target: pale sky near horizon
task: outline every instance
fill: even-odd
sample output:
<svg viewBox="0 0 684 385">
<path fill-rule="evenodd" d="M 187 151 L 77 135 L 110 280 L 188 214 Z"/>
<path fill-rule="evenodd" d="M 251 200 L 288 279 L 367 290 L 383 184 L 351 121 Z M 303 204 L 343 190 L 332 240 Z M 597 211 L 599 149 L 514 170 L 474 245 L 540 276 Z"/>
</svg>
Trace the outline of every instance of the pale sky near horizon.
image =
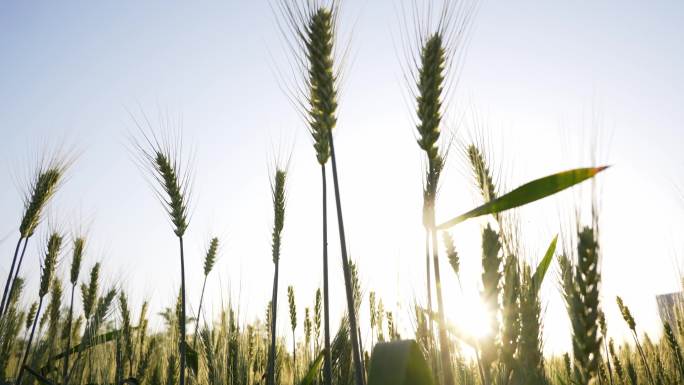
<svg viewBox="0 0 684 385">
<path fill-rule="evenodd" d="M 164 212 L 129 151 L 128 132 L 134 128 L 129 112 L 156 117 L 162 110 L 181 118 L 186 149 L 191 150 L 194 175 L 191 221 L 186 243 L 189 308 L 195 309 L 201 288 L 203 248 L 213 234 L 222 238 L 221 256 L 208 284 L 208 312 L 218 313 L 222 300 L 238 302 L 244 322 L 263 315 L 270 296 L 273 272 L 270 254 L 271 205 L 268 174 L 274 156 L 291 154 L 288 204 L 281 261 L 279 329 L 287 336 L 286 286 L 294 284 L 300 316 L 313 304 L 315 288 L 321 285 L 320 240 L 320 175 L 307 130 L 280 88 L 275 68 L 282 68 L 287 52 L 267 0 L 210 2 L 49 2 L 0 4 L 0 215 L 0 282 L 4 283 L 15 244 L 22 208 L 23 181 L 31 167 L 32 157 L 47 145 L 63 144 L 79 154 L 65 183 L 50 206 L 48 216 L 67 233 L 79 225 L 88 229 L 89 245 L 81 279 L 96 260 L 102 262 L 107 281 L 125 287 L 134 306 L 149 298 L 155 311 L 171 304 L 179 283 L 177 243 Z M 684 3 L 678 1 L 516 2 L 483 0 L 476 15 L 446 124 L 455 131 L 456 143 L 467 143 L 478 131 L 487 138 L 494 163 L 509 188 L 549 173 L 591 164 L 590 144 L 598 142 L 599 162 L 614 165 L 601 176 L 601 242 L 603 253 L 603 304 L 613 336 L 627 333 L 614 302 L 616 294 L 625 298 L 642 330 L 659 331 L 654 295 L 679 290 L 678 258 L 684 256 L 683 142 L 684 138 Z M 359 264 L 363 289 L 376 291 L 408 332 L 411 302 L 424 296 L 424 263 L 421 218 L 421 154 L 415 143 L 411 109 L 400 64 L 398 8 L 394 1 L 350 1 L 345 1 L 339 28 L 353 32 L 336 137 L 343 204 L 350 254 Z M 590 201 L 576 190 L 517 210 L 527 259 L 536 263 L 552 237 L 566 227 L 576 203 L 586 208 Z M 441 265 L 448 317 L 456 323 L 465 311 L 462 299 L 477 292 L 480 272 L 479 231 L 485 220 L 465 223 L 453 232 L 462 260 L 463 296 L 446 261 Z M 450 157 L 440 197 L 438 217 L 447 219 L 479 203 L 458 144 Z M 569 346 L 568 321 L 557 287 L 555 270 L 550 272 L 543 290 L 545 348 L 554 352 Z M 336 224 L 330 217 L 331 289 L 333 311 L 339 315 L 345 309 Z M 41 240 L 49 227 L 43 223 L 28 249 L 24 271 L 33 287 L 37 286 Z M 70 257 L 66 253 L 59 269 L 65 278 Z M 367 322 L 367 301 L 361 317 Z"/>
</svg>

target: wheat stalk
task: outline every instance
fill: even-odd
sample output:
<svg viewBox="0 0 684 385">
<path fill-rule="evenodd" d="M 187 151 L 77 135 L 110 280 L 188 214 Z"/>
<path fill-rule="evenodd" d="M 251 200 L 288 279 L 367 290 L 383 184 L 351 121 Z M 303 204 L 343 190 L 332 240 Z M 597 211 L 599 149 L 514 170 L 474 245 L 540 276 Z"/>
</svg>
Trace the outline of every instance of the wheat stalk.
<svg viewBox="0 0 684 385">
<path fill-rule="evenodd" d="M 41 221 L 43 212 L 46 206 L 59 188 L 66 172 L 70 162 L 63 159 L 55 158 L 46 164 L 40 164 L 30 184 L 24 200 L 24 213 L 19 227 L 20 237 L 17 243 L 3 293 L 2 301 L 0 303 L 0 317 L 5 313 L 7 296 L 11 289 L 10 287 L 19 275 L 27 245 Z M 18 253 L 23 240 L 23 246 L 20 256 Z"/>
<path fill-rule="evenodd" d="M 645 354 L 638 337 L 636 330 L 636 323 L 628 307 L 624 303 L 621 297 L 617 296 L 616 301 L 621 313 L 631 332 L 634 339 L 635 343 L 651 385 L 655 385 L 655 381 L 649 365 Z"/>
<path fill-rule="evenodd" d="M 274 275 L 272 297 L 270 309 L 270 320 L 271 342 L 269 350 L 269 358 L 267 378 L 267 384 L 272 385 L 276 384 L 275 372 L 276 344 L 277 297 L 278 291 L 278 280 L 280 253 L 282 240 L 281 236 L 284 225 L 286 196 L 285 195 L 286 171 L 277 167 L 273 177 L 274 179 L 271 185 L 272 201 L 274 213 L 274 222 L 272 234 L 272 260 L 275 266 Z"/>
<path fill-rule="evenodd" d="M 297 325 L 297 318 L 295 300 L 294 291 L 293 286 L 288 286 L 287 290 L 288 294 L 288 302 L 289 308 L 290 322 L 292 333 L 293 341 L 293 384 L 296 383 L 297 376 L 296 353 L 296 345 L 295 332 Z"/>
<path fill-rule="evenodd" d="M 188 206 L 190 182 L 190 175 L 181 169 L 181 140 L 174 144 L 168 139 L 160 140 L 151 128 L 148 133 L 138 125 L 143 141 L 139 142 L 133 139 L 133 144 L 137 148 L 141 160 L 152 175 L 158 186 L 156 191 L 169 216 L 173 226 L 174 232 L 179 241 L 181 287 L 180 316 L 179 323 L 180 327 L 179 360 L 179 385 L 185 385 L 186 351 L 186 313 L 185 264 L 183 238 L 188 226 Z"/>
<path fill-rule="evenodd" d="M 47 248 L 42 265 L 39 289 L 39 300 L 32 323 L 31 332 L 28 340 L 26 346 L 17 377 L 14 383 L 16 385 L 20 385 L 24 373 L 30 351 L 31 351 L 31 346 L 35 332 L 36 325 L 39 317 L 45 295 L 48 293 L 56 267 L 62 243 L 62 236 L 54 231 L 50 236 L 47 242 Z"/>
<path fill-rule="evenodd" d="M 70 303 L 67 318 L 67 324 L 66 328 L 67 332 L 66 353 L 63 364 L 62 377 L 63 384 L 67 383 L 70 351 L 71 345 L 71 334 L 73 315 L 73 306 L 74 296 L 79 275 L 85 246 L 85 239 L 82 237 L 76 237 L 73 242 L 73 246 L 72 259 L 70 271 L 70 282 L 71 286 Z"/>
<path fill-rule="evenodd" d="M 219 240 L 217 237 L 213 237 L 210 241 L 206 251 L 205 256 L 203 268 L 204 276 L 199 305 L 198 307 L 197 318 L 195 326 L 195 330 L 193 336 L 193 346 L 197 345 L 196 344 L 199 324 L 199 320 L 202 315 L 201 311 L 203 303 L 204 294 L 206 286 L 207 278 L 212 269 L 213 269 L 218 251 L 219 244 Z"/>
</svg>

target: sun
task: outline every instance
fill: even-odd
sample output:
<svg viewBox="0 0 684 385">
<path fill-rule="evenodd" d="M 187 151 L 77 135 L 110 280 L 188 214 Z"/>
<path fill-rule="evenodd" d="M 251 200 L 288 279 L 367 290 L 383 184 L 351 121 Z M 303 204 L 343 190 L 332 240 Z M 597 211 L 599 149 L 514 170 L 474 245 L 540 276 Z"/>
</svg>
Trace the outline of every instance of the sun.
<svg viewBox="0 0 684 385">
<path fill-rule="evenodd" d="M 477 295 L 463 295 L 460 299 L 459 311 L 454 320 L 455 325 L 464 333 L 469 337 L 478 340 L 491 334 L 490 316 L 486 306 Z"/>
</svg>

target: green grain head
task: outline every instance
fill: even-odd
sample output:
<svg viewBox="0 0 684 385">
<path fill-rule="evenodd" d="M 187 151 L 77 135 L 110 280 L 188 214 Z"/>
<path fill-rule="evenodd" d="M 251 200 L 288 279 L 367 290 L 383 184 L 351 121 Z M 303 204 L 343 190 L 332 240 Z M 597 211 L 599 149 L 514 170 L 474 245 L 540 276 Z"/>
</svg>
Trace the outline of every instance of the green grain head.
<svg viewBox="0 0 684 385">
<path fill-rule="evenodd" d="M 179 171 L 176 162 L 172 162 L 167 152 L 157 150 L 155 154 L 154 161 L 155 170 L 158 178 L 166 195 L 165 201 L 168 213 L 174 226 L 174 232 L 179 237 L 183 236 L 187 228 L 187 220 L 188 210 L 185 195 L 185 189 L 179 179 Z"/>
<path fill-rule="evenodd" d="M 438 156 L 438 148 L 437 144 L 440 134 L 441 111 L 442 105 L 442 94 L 444 86 L 446 55 L 442 34 L 434 32 L 423 44 L 421 48 L 420 61 L 418 71 L 417 115 L 418 119 L 417 130 L 419 135 L 418 142 L 420 148 L 426 152 L 429 160 Z"/>
<path fill-rule="evenodd" d="M 219 242 L 218 238 L 214 236 L 211 240 L 208 248 L 205 255 L 204 266 L 204 275 L 206 276 L 210 273 L 213 268 L 216 258 L 218 250 Z"/>
<path fill-rule="evenodd" d="M 275 173 L 274 180 L 271 186 L 273 207 L 274 211 L 274 224 L 272 236 L 272 252 L 273 262 L 276 263 L 280 257 L 281 239 L 281 234 L 283 229 L 285 216 L 285 209 L 286 197 L 285 193 L 286 171 L 278 168 Z"/>
<path fill-rule="evenodd" d="M 544 363 L 542 350 L 541 321 L 541 305 L 537 290 L 534 284 L 530 267 L 525 263 L 522 269 L 522 280 L 520 300 L 520 322 L 521 328 L 518 352 L 518 360 L 520 364 L 520 371 L 524 383 L 537 384 L 542 384 L 544 380 Z"/>
<path fill-rule="evenodd" d="M 37 312 L 38 307 L 38 303 L 37 302 L 33 302 L 30 307 L 26 317 L 25 324 L 25 330 L 28 331 L 31 327 L 32 325 Z"/>
<path fill-rule="evenodd" d="M 85 243 L 85 238 L 79 237 L 74 240 L 73 246 L 73 250 L 72 261 L 70 271 L 70 284 L 75 285 L 78 279 L 80 272 L 82 259 L 84 251 Z"/>
<path fill-rule="evenodd" d="M 491 172 L 484 156 L 480 150 L 474 145 L 469 145 L 467 151 L 468 159 L 471 165 L 477 186 L 485 202 L 489 202 L 491 200 L 496 198 L 496 191 Z"/>
<path fill-rule="evenodd" d="M 496 345 L 496 336 L 499 329 L 498 325 L 497 314 L 499 307 L 499 301 L 501 274 L 501 255 L 500 257 L 501 246 L 498 233 L 488 225 L 482 232 L 482 279 L 483 289 L 481 294 L 482 300 L 486 307 L 489 320 L 489 333 L 481 340 L 481 356 L 483 368 L 486 376 L 491 366 L 497 358 L 498 348 Z"/>
<path fill-rule="evenodd" d="M 87 319 L 90 317 L 97 304 L 98 289 L 99 285 L 99 281 L 100 263 L 95 263 L 90 272 L 90 280 L 88 285 L 82 284 L 81 289 L 82 298 L 84 315 Z"/>
<path fill-rule="evenodd" d="M 631 330 L 635 332 L 636 330 L 636 324 L 634 319 L 632 315 L 631 314 L 630 309 L 624 303 L 621 297 L 617 296 L 616 301 L 623 318 L 627 324 L 630 329 Z"/>
<path fill-rule="evenodd" d="M 449 262 L 452 269 L 457 276 L 459 275 L 460 265 L 460 261 L 459 256 L 455 248 L 453 238 L 448 231 L 443 231 L 443 240 Z"/>
<path fill-rule="evenodd" d="M 19 302 L 25 283 L 24 279 L 18 276 L 15 280 L 10 291 L 7 308 L 15 308 Z"/>
<path fill-rule="evenodd" d="M 321 326 L 322 316 L 322 300 L 321 289 L 317 288 L 315 296 L 314 307 L 314 329 L 316 340 L 317 342 L 320 337 Z"/>
<path fill-rule="evenodd" d="M 58 165 L 49 168 L 38 173 L 34 179 L 30 187 L 30 191 L 26 200 L 24 214 L 20 226 L 20 235 L 25 238 L 32 236 L 41 219 L 41 215 L 46 205 L 56 191 L 65 170 L 63 166 Z"/>
<path fill-rule="evenodd" d="M 312 323 L 310 315 L 310 311 L 309 307 L 305 307 L 304 327 L 305 339 L 307 347 L 309 346 L 309 343 L 311 339 L 312 333 Z"/>
<path fill-rule="evenodd" d="M 294 291 L 293 286 L 288 286 L 287 290 L 288 294 L 288 298 L 289 312 L 290 317 L 291 327 L 293 331 L 296 329 L 297 325 L 297 317 L 295 299 Z"/>
<path fill-rule="evenodd" d="M 49 238 L 45 258 L 44 257 L 41 273 L 39 295 L 42 298 L 47 294 L 52 281 L 61 247 L 62 243 L 62 236 L 57 233 L 53 233 Z"/>
<path fill-rule="evenodd" d="M 336 81 L 333 62 L 334 42 L 334 16 L 332 11 L 325 7 L 320 7 L 311 14 L 303 37 L 306 48 L 306 55 L 308 60 L 309 106 L 309 114 L 310 130 L 312 134 L 318 162 L 322 165 L 326 163 L 330 155 L 328 138 L 336 123 L 337 96 Z"/>
<path fill-rule="evenodd" d="M 520 298 L 521 292 L 520 271 L 517 258 L 510 254 L 505 261 L 503 274 L 504 278 L 502 292 L 502 319 L 501 342 L 501 360 L 508 372 L 515 367 L 514 357 L 516 353 L 520 336 Z"/>
</svg>

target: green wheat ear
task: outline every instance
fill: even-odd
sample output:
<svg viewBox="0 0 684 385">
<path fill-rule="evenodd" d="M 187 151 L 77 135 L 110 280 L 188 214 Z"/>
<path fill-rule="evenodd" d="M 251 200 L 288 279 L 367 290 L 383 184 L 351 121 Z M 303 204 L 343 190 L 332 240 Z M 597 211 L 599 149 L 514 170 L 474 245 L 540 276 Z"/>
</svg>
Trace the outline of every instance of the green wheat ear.
<svg viewBox="0 0 684 385">
<path fill-rule="evenodd" d="M 474 145 L 470 145 L 467 149 L 467 156 L 472 168 L 476 183 L 485 202 L 485 203 L 496 198 L 496 190 L 494 185 L 491 171 L 482 152 Z"/>
<path fill-rule="evenodd" d="M 277 169 L 275 174 L 274 181 L 271 187 L 272 191 L 272 199 L 274 211 L 274 225 L 272 237 L 272 255 L 274 264 L 279 259 L 281 243 L 281 234 L 284 226 L 285 208 L 285 204 L 286 200 L 285 191 L 286 171 L 281 169 Z"/>
<path fill-rule="evenodd" d="M 40 297 L 44 297 L 48 293 L 50 285 L 52 281 L 62 243 L 62 236 L 57 233 L 52 233 L 48 241 L 47 250 L 43 263 L 41 273 L 39 295 Z"/>
<path fill-rule="evenodd" d="M 419 122 L 417 128 L 419 135 L 418 144 L 427 154 L 429 159 L 433 159 L 438 156 L 437 142 L 440 135 L 440 128 L 442 104 L 441 99 L 444 86 L 446 55 L 441 34 L 436 32 L 426 40 L 421 50 L 417 87 L 418 91 L 417 102 L 417 114 Z"/>
<path fill-rule="evenodd" d="M 25 320 L 25 330 L 28 331 L 31 327 L 37 311 L 38 309 L 38 304 L 37 302 L 33 302 L 30 307 Z"/>
<path fill-rule="evenodd" d="M 616 301 L 622 316 L 625 321 L 630 329 L 630 330 L 635 331 L 636 325 L 635 321 L 629 309 L 624 303 L 621 297 L 617 295 L 616 300 Z"/>
<path fill-rule="evenodd" d="M 160 150 L 157 150 L 154 159 L 155 165 L 155 169 L 162 184 L 162 186 L 168 197 L 166 201 L 167 209 L 169 215 L 175 228 L 174 231 L 177 236 L 182 237 L 187 229 L 187 216 L 188 210 L 184 195 L 184 190 L 178 178 L 179 170 L 175 163 L 172 163 L 169 156 Z"/>
<path fill-rule="evenodd" d="M 297 316 L 296 311 L 295 298 L 293 286 L 288 286 L 287 290 L 288 294 L 288 301 L 291 325 L 293 330 L 296 328 L 297 324 Z"/>
<path fill-rule="evenodd" d="M 41 215 L 46 205 L 56 192 L 66 170 L 66 164 L 61 163 L 57 163 L 47 169 L 38 173 L 31 184 L 29 193 L 25 203 L 25 209 L 20 226 L 20 235 L 25 238 L 32 236 L 34 232 L 41 220 Z"/>
<path fill-rule="evenodd" d="M 448 259 L 454 273 L 458 276 L 460 268 L 460 260 L 457 252 L 455 248 L 453 238 L 448 231 L 443 231 L 443 240 L 445 247 Z"/>
<path fill-rule="evenodd" d="M 211 239 L 211 240 L 205 256 L 204 265 L 204 274 L 206 277 L 210 273 L 213 268 L 216 259 L 219 243 L 219 238 L 215 237 Z"/>
<path fill-rule="evenodd" d="M 82 284 L 81 287 L 82 298 L 84 315 L 86 319 L 90 317 L 94 309 L 97 305 L 97 297 L 98 293 L 99 279 L 100 263 L 95 263 L 91 270 L 90 275 L 90 279 L 89 284 Z"/>
<path fill-rule="evenodd" d="M 85 246 L 85 238 L 79 237 L 74 240 L 72 262 L 70 272 L 70 282 L 73 286 L 77 282 L 79 274 L 80 274 L 81 264 Z"/>
<path fill-rule="evenodd" d="M 20 298 L 25 285 L 24 279 L 20 277 L 17 277 L 13 285 L 9 294 L 8 301 L 8 308 L 15 307 L 17 304 Z"/>
<path fill-rule="evenodd" d="M 337 102 L 336 80 L 333 65 L 333 14 L 331 10 L 321 6 L 311 17 L 308 24 L 305 37 L 306 55 L 309 62 L 309 97 L 309 110 L 310 128 L 313 138 L 318 161 L 321 165 L 326 163 L 330 155 L 329 140 L 328 135 L 335 128 L 337 120 L 336 116 Z"/>
</svg>

